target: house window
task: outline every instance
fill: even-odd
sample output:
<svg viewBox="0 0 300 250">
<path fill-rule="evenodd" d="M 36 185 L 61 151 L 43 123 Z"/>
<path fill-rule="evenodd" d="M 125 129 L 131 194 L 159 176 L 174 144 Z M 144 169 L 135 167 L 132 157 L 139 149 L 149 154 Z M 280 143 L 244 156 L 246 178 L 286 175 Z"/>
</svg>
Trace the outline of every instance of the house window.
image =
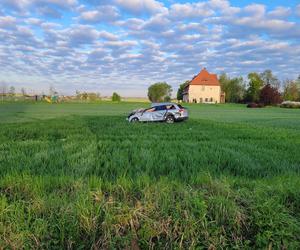
<svg viewBox="0 0 300 250">
<path fill-rule="evenodd" d="M 205 102 L 208 102 L 208 98 L 205 98 Z"/>
<path fill-rule="evenodd" d="M 211 96 L 210 101 L 211 102 L 213 102 L 213 98 Z"/>
</svg>

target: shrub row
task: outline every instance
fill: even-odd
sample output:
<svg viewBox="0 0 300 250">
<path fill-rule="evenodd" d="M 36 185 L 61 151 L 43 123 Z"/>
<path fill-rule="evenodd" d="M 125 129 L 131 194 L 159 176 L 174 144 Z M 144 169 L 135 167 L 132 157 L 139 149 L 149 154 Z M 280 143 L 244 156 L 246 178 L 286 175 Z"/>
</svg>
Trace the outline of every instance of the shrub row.
<svg viewBox="0 0 300 250">
<path fill-rule="evenodd" d="M 280 107 L 285 108 L 300 108 L 300 102 L 287 101 L 283 102 L 280 106 Z"/>
</svg>

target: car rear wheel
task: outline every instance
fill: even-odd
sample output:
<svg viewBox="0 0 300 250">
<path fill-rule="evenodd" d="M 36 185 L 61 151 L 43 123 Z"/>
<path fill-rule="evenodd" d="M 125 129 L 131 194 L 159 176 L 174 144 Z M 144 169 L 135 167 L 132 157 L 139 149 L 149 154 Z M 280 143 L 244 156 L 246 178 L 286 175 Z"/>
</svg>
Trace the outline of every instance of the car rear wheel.
<svg viewBox="0 0 300 250">
<path fill-rule="evenodd" d="M 175 119 L 174 120 L 174 116 L 170 115 L 169 114 L 166 118 L 166 123 L 170 124 L 174 123 Z"/>
<path fill-rule="evenodd" d="M 131 118 L 131 122 L 135 123 L 139 121 L 140 120 L 136 117 L 135 116 L 132 120 Z"/>
</svg>

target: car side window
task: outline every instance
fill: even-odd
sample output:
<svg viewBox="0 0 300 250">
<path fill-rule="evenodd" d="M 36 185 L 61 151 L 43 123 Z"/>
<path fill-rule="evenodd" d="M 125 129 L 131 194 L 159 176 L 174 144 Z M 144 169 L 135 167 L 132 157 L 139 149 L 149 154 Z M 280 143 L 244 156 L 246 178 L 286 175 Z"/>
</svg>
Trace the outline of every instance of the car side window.
<svg viewBox="0 0 300 250">
<path fill-rule="evenodd" d="M 159 106 L 155 107 L 155 111 L 161 111 L 166 110 L 166 106 L 164 105 Z"/>
<path fill-rule="evenodd" d="M 173 105 L 168 105 L 167 108 L 169 110 L 173 110 L 177 108 Z"/>
<path fill-rule="evenodd" d="M 155 108 L 151 108 L 149 109 L 148 109 L 144 112 L 154 112 L 155 110 Z"/>
</svg>

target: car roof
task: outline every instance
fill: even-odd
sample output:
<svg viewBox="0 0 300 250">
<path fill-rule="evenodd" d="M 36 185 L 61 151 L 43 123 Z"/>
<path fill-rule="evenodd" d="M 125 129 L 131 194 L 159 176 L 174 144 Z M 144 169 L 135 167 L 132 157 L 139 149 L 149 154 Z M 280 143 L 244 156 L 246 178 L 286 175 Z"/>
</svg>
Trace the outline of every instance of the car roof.
<svg viewBox="0 0 300 250">
<path fill-rule="evenodd" d="M 178 105 L 175 103 L 168 102 L 164 102 L 162 103 L 153 103 L 152 102 L 151 107 L 161 106 L 166 105 Z"/>
</svg>

